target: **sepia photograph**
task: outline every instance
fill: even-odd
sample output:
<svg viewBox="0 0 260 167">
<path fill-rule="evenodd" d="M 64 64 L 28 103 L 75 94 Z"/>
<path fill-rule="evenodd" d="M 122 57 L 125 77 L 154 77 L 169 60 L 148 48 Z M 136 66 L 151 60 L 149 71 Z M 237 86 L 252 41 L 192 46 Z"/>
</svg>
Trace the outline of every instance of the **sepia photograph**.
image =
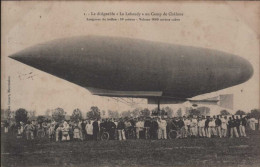
<svg viewBox="0 0 260 167">
<path fill-rule="evenodd" d="M 2 1 L 1 8 L 1 167 L 45 167 L 126 166 L 187 166 L 256 167 L 260 166 L 260 101 L 259 97 L 260 9 L 260 1 L 96 1 Z"/>
</svg>

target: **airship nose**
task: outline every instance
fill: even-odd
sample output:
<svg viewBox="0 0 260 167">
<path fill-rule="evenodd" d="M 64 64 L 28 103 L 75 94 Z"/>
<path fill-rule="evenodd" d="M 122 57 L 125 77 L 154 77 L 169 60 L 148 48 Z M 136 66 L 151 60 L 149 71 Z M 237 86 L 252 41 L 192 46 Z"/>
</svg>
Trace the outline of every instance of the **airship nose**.
<svg viewBox="0 0 260 167">
<path fill-rule="evenodd" d="M 234 71 L 236 74 L 237 80 L 241 83 L 242 83 L 248 80 L 252 77 L 253 73 L 253 67 L 250 62 L 242 58 L 239 59 L 237 59 L 237 61 L 235 63 L 238 68 L 237 67 L 235 71 Z"/>
</svg>

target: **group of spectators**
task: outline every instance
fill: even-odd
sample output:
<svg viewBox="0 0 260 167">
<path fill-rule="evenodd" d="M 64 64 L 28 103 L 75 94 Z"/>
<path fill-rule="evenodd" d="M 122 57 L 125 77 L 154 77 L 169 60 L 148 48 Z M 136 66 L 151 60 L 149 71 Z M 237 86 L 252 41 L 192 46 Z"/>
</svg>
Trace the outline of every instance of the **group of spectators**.
<svg viewBox="0 0 260 167">
<path fill-rule="evenodd" d="M 78 140 L 82 141 L 87 140 L 101 140 L 105 139 L 114 140 L 139 139 L 150 139 L 154 140 L 158 139 L 179 138 L 208 138 L 217 137 L 221 138 L 228 137 L 232 138 L 235 137 L 247 137 L 246 132 L 246 126 L 249 126 L 252 130 L 256 130 L 256 119 L 245 116 L 219 116 L 208 117 L 203 116 L 195 117 L 197 116 L 168 118 L 160 117 L 147 117 L 129 118 L 109 119 L 81 120 L 73 122 L 64 120 L 60 122 L 50 121 L 36 122 L 38 121 L 29 121 L 25 123 L 21 122 L 10 125 L 7 121 L 3 124 L 5 133 L 9 133 L 9 131 L 16 132 L 17 134 L 17 138 L 25 138 L 28 140 L 32 140 L 36 138 L 48 137 L 52 141 L 65 141 Z"/>
</svg>

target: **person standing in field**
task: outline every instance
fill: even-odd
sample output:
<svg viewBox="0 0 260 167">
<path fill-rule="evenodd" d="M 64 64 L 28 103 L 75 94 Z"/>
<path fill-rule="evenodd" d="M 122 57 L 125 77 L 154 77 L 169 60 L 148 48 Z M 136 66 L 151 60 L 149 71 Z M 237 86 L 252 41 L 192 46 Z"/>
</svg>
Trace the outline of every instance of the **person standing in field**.
<svg viewBox="0 0 260 167">
<path fill-rule="evenodd" d="M 90 120 L 88 120 L 85 128 L 86 129 L 87 139 L 88 140 L 92 140 L 93 138 L 93 126 Z"/>
<path fill-rule="evenodd" d="M 235 135 L 235 137 L 239 137 L 238 134 L 235 121 L 232 116 L 231 118 L 230 116 L 228 123 L 228 124 L 230 128 L 230 138 L 233 138 Z"/>
<path fill-rule="evenodd" d="M 142 131 L 144 127 L 144 123 L 141 118 L 138 118 L 138 120 L 136 124 L 136 138 L 139 139 L 140 137 L 140 131 Z"/>
<path fill-rule="evenodd" d="M 164 119 L 160 118 L 158 122 L 159 128 L 158 139 L 167 139 L 167 132 L 166 131 L 167 123 Z"/>
<path fill-rule="evenodd" d="M 84 120 L 82 120 L 80 128 L 81 127 L 82 128 L 81 131 L 82 139 L 83 141 L 86 140 L 86 128 L 85 130 L 86 126 L 86 121 Z"/>
<path fill-rule="evenodd" d="M 184 116 L 183 118 L 184 118 L 185 131 L 185 135 L 184 138 L 187 138 L 189 136 L 190 132 L 190 120 Z"/>
<path fill-rule="evenodd" d="M 157 121 L 156 118 L 153 118 L 151 125 L 150 131 L 151 139 L 156 140 L 158 136 L 158 133 L 157 135 L 158 131 L 158 128 L 159 126 Z"/>
<path fill-rule="evenodd" d="M 117 128 L 118 132 L 118 139 L 121 140 L 126 140 L 125 135 L 125 130 L 124 132 L 125 128 L 125 124 L 122 119 L 121 117 L 120 120 L 119 120 Z"/>
<path fill-rule="evenodd" d="M 179 129 L 180 127 L 181 134 L 181 138 L 185 138 L 185 124 L 182 117 L 180 117 L 178 123 L 177 122 Z"/>
<path fill-rule="evenodd" d="M 99 130 L 99 126 L 98 119 L 96 119 L 93 123 L 93 139 L 97 141 L 98 139 Z"/>
<path fill-rule="evenodd" d="M 240 124 L 239 128 L 240 134 L 242 137 L 246 137 L 245 126 L 246 128 L 247 121 L 247 117 L 245 116 L 244 118 L 241 114 L 240 117 Z"/>
<path fill-rule="evenodd" d="M 80 140 L 81 139 L 80 136 L 80 127 L 79 129 L 78 124 L 76 124 L 73 131 L 73 139 L 76 140 Z"/>
<path fill-rule="evenodd" d="M 192 137 L 196 137 L 197 135 L 197 125 L 198 123 L 196 118 L 195 117 L 194 115 L 192 119 L 191 117 L 191 125 L 190 123 L 191 131 L 191 135 Z"/>
<path fill-rule="evenodd" d="M 251 117 L 249 120 L 249 125 L 251 130 L 255 130 L 255 126 L 256 120 L 254 117 Z"/>
<path fill-rule="evenodd" d="M 219 115 L 217 115 L 217 117 L 215 121 L 216 129 L 216 130 L 218 137 L 222 138 L 221 125 L 222 125 L 221 118 L 220 120 Z"/>
<path fill-rule="evenodd" d="M 227 125 L 228 123 L 227 116 L 224 116 L 224 118 L 221 118 L 221 125 L 222 137 L 226 137 L 227 135 Z"/>
<path fill-rule="evenodd" d="M 199 132 L 199 136 L 203 138 L 206 137 L 205 130 L 205 120 L 202 116 L 202 118 L 199 118 L 198 125 Z"/>
<path fill-rule="evenodd" d="M 215 120 L 212 118 L 210 118 L 209 125 L 209 129 L 208 127 L 209 131 L 209 138 L 217 136 L 216 135 L 216 128 L 215 130 L 216 125 L 215 124 Z"/>
<path fill-rule="evenodd" d="M 145 133 L 145 139 L 150 139 L 150 135 L 151 121 L 150 117 L 146 117 L 146 119 L 144 123 Z"/>
</svg>

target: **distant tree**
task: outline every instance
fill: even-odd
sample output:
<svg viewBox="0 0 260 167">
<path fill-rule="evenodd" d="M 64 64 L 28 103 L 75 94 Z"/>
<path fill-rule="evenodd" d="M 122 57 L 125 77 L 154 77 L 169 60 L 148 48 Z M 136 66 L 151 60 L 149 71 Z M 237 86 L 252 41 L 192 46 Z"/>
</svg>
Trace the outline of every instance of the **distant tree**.
<svg viewBox="0 0 260 167">
<path fill-rule="evenodd" d="M 61 108 L 56 108 L 52 113 L 52 117 L 56 122 L 60 122 L 64 120 L 65 118 L 66 112 Z"/>
<path fill-rule="evenodd" d="M 239 111 L 236 111 L 235 115 L 245 115 L 247 114 L 243 111 L 241 110 L 237 110 Z"/>
<path fill-rule="evenodd" d="M 37 118 L 37 122 L 41 124 L 42 123 L 47 119 L 43 116 L 38 116 Z"/>
<path fill-rule="evenodd" d="M 250 116 L 255 118 L 258 119 L 260 118 L 260 109 L 253 109 L 252 111 L 251 109 Z"/>
<path fill-rule="evenodd" d="M 139 108 L 135 108 L 131 113 L 132 116 L 135 117 L 139 117 L 140 115 L 141 109 Z"/>
<path fill-rule="evenodd" d="M 48 108 L 45 112 L 46 117 L 47 116 L 50 116 L 51 112 L 50 108 L 49 110 Z"/>
<path fill-rule="evenodd" d="M 121 117 L 125 118 L 128 117 L 128 118 L 131 117 L 131 111 L 124 111 L 121 113 Z"/>
<path fill-rule="evenodd" d="M 140 111 L 140 115 L 144 117 L 149 117 L 150 115 L 150 110 L 147 108 L 144 109 Z"/>
<path fill-rule="evenodd" d="M 17 110 L 16 109 L 15 115 L 15 119 L 17 123 L 21 122 L 26 123 L 28 119 L 27 115 L 28 113 L 25 109 L 21 108 Z"/>
<path fill-rule="evenodd" d="M 172 118 L 174 113 L 172 109 L 173 108 L 171 108 L 168 106 L 167 105 L 164 109 L 167 114 L 167 116 L 171 118 L 171 116 Z"/>
<path fill-rule="evenodd" d="M 230 115 L 230 113 L 226 110 L 222 110 L 220 111 L 220 115 L 223 115 L 221 116 L 226 115 Z"/>
<path fill-rule="evenodd" d="M 200 111 L 200 115 L 202 115 L 206 116 L 210 114 L 210 108 L 209 107 L 201 106 L 203 107 L 199 107 L 196 109 Z"/>
<path fill-rule="evenodd" d="M 182 117 L 182 109 L 181 108 L 177 110 L 177 117 Z"/>
<path fill-rule="evenodd" d="M 82 120 L 83 116 L 82 118 L 82 114 L 81 110 L 77 108 L 78 109 L 74 109 L 72 114 L 70 118 L 71 120 L 71 121 L 75 122 L 79 122 L 77 121 Z"/>
<path fill-rule="evenodd" d="M 108 117 L 111 118 L 119 118 L 119 114 L 118 111 L 116 111 L 108 110 Z"/>
<path fill-rule="evenodd" d="M 1 109 L 1 118 L 4 120 L 10 120 L 12 115 L 12 111 L 8 109 L 3 110 L 5 109 Z"/>
<path fill-rule="evenodd" d="M 34 110 L 32 111 L 28 111 L 28 117 L 31 119 L 36 119 L 36 111 Z"/>
<path fill-rule="evenodd" d="M 86 118 L 93 119 L 100 119 L 101 118 L 100 113 L 100 111 L 98 107 L 94 106 L 92 106 L 89 112 L 87 112 L 86 116 L 88 117 Z"/>
<path fill-rule="evenodd" d="M 151 115 L 154 116 L 158 116 L 159 114 L 157 106 L 156 108 L 152 109 L 151 112 L 152 112 Z"/>
<path fill-rule="evenodd" d="M 200 116 L 201 114 L 202 113 L 198 110 L 196 109 L 193 109 L 189 110 L 189 116 Z"/>
<path fill-rule="evenodd" d="M 107 111 L 103 110 L 101 112 L 101 117 L 105 117 L 106 116 L 106 112 Z"/>
<path fill-rule="evenodd" d="M 155 116 L 162 116 L 167 115 L 167 111 L 166 113 L 165 108 L 161 108 L 158 112 L 158 108 L 157 107 L 152 110 L 152 115 Z"/>
</svg>

